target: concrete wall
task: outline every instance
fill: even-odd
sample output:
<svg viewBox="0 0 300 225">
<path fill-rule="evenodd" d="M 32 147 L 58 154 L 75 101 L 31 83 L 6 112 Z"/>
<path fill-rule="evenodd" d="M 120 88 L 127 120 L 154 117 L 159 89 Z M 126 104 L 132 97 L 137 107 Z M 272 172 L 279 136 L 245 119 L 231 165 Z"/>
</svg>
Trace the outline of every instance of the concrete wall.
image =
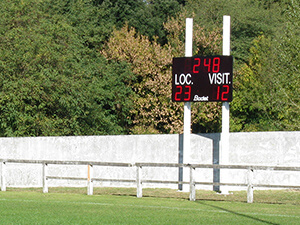
<svg viewBox="0 0 300 225">
<path fill-rule="evenodd" d="M 182 135 L 160 135 L 96 136 L 52 137 L 0 138 L 0 159 L 24 159 L 47 160 L 70 160 L 116 162 L 158 162 L 175 163 L 182 162 Z M 256 133 L 230 133 L 230 140 L 229 164 L 254 165 L 300 166 L 300 132 L 258 132 Z M 218 164 L 220 152 L 219 148 L 220 134 L 192 134 L 191 139 L 191 163 Z M 7 186 L 26 186 L 37 187 L 42 185 L 41 165 L 7 164 Z M 224 171 L 227 175 L 223 178 L 218 170 L 203 169 L 196 172 L 196 180 L 207 181 L 238 182 L 245 182 L 246 176 L 246 171 Z M 298 172 L 276 172 L 275 177 L 267 171 L 261 172 L 255 172 L 255 182 L 260 182 L 278 184 L 290 184 L 299 185 L 300 176 Z M 112 178 L 135 179 L 135 168 L 122 168 L 94 167 L 94 177 Z M 143 169 L 143 176 L 149 179 L 158 179 L 179 180 L 182 174 L 177 168 Z M 87 177 L 87 166 L 65 166 L 49 165 L 49 175 L 58 176 L 70 176 Z M 77 181 L 68 181 L 50 180 L 49 186 L 85 186 L 87 182 Z M 134 186 L 130 183 L 117 184 L 96 182 L 94 186 Z M 212 187 L 201 186 L 202 189 L 212 189 Z M 177 185 L 167 185 L 167 187 L 177 188 Z M 155 187 L 160 185 L 149 184 L 148 186 Z M 188 176 L 183 179 L 188 180 Z"/>
</svg>

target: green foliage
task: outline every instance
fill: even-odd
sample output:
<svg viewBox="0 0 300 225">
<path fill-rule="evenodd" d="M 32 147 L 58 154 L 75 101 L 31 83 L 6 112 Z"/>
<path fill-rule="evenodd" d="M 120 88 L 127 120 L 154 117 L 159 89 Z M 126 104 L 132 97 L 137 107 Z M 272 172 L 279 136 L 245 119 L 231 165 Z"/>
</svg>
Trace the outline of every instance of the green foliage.
<svg viewBox="0 0 300 225">
<path fill-rule="evenodd" d="M 131 106 L 131 89 L 126 86 L 131 73 L 128 66 L 123 63 L 107 63 L 99 53 L 90 50 L 90 44 L 86 46 L 86 41 L 91 39 L 81 33 L 83 25 L 76 27 L 65 18 L 61 13 L 50 15 L 44 12 L 47 1 L 40 5 L 40 2 L 28 1 L 15 1 L 15 4 L 2 4 L 1 13 L 6 15 L 1 27 L 0 58 L 0 136 L 29 136 L 52 135 L 87 135 L 120 133 L 127 132 L 130 121 L 127 117 L 128 111 Z"/>
<path fill-rule="evenodd" d="M 187 6 L 188 11 L 195 13 L 195 23 L 199 24 L 205 27 L 222 27 L 223 15 L 231 15 L 231 46 L 232 54 L 235 58 L 235 63 L 237 64 L 243 63 L 248 61 L 250 47 L 253 40 L 258 36 L 262 34 L 270 35 L 275 32 L 276 29 L 280 29 L 281 25 L 281 11 L 280 4 L 276 1 L 271 6 L 270 1 L 266 1 L 270 5 L 267 9 L 260 0 L 213 0 L 215 1 L 207 0 L 189 0 Z"/>
<path fill-rule="evenodd" d="M 131 86 L 136 94 L 136 98 L 134 100 L 135 104 L 131 111 L 131 117 L 133 121 L 132 133 L 172 133 L 178 131 L 182 126 L 182 121 L 177 119 L 183 115 L 177 113 L 181 106 L 176 103 L 171 102 L 170 96 L 171 94 L 171 75 L 170 77 L 172 57 L 171 50 L 168 46 L 163 46 L 163 47 L 155 42 L 152 42 L 145 36 L 137 34 L 134 28 L 129 29 L 128 26 L 124 26 L 122 29 L 114 31 L 106 45 L 106 47 L 102 52 L 105 57 L 110 60 L 126 61 L 132 65 L 132 70 L 137 79 Z"/>
<path fill-rule="evenodd" d="M 300 2 L 291 0 L 287 8 L 284 13 L 285 19 L 284 27 L 283 31 L 278 34 L 273 42 L 273 50 L 275 57 L 268 57 L 268 60 L 273 60 L 273 65 L 269 68 L 273 74 L 272 82 L 275 87 L 276 97 L 272 100 L 272 105 L 278 113 L 277 119 L 278 123 L 277 128 L 281 130 L 300 130 L 300 84 L 299 80 L 300 66 L 300 42 L 299 38 L 300 32 Z"/>
<path fill-rule="evenodd" d="M 167 40 L 166 37 L 167 33 L 163 26 L 163 23 L 166 22 L 169 17 L 173 17 L 180 11 L 181 7 L 181 3 L 175 0 L 153 0 L 149 1 L 141 0 L 104 0 L 100 1 L 97 1 L 97 5 L 105 11 L 105 15 L 103 15 L 108 23 L 112 23 L 119 29 L 127 23 L 129 27 L 133 27 L 141 34 L 149 37 L 150 40 L 155 40 L 155 37 L 158 37 L 157 41 L 161 44 L 166 44 Z"/>
<path fill-rule="evenodd" d="M 260 36 L 255 39 L 250 50 L 250 56 L 249 63 L 244 65 L 242 69 L 237 73 L 235 89 L 235 99 L 232 105 L 233 115 L 232 127 L 234 131 L 238 131 L 242 130 L 246 131 L 285 130 L 299 130 L 300 126 L 299 77 L 299 61 L 300 43 L 297 37 L 299 34 L 299 3 L 292 1 L 289 7 L 284 11 L 285 21 L 283 26 L 285 28 L 272 37 Z"/>
<path fill-rule="evenodd" d="M 163 24 L 170 18 L 175 16 L 179 13 L 182 8 L 177 0 L 152 0 L 147 4 L 142 13 L 139 17 L 137 21 L 133 22 L 132 26 L 136 27 L 137 31 L 143 35 L 147 35 L 151 41 L 154 37 L 158 37 L 158 42 L 163 45 L 167 43 L 167 32 L 164 28 Z"/>
<path fill-rule="evenodd" d="M 80 38 L 82 44 L 91 49 L 95 48 L 99 48 L 108 38 L 114 27 L 116 21 L 109 19 L 112 16 L 110 11 L 106 8 L 100 5 L 96 4 L 94 0 L 77 0 L 71 1 L 51 0 L 47 0 L 42 3 L 43 7 L 43 11 L 47 13 L 50 18 L 53 15 L 60 16 L 64 20 L 76 30 L 78 38 Z"/>
<path fill-rule="evenodd" d="M 272 79 L 271 75 L 267 69 L 266 64 L 269 61 L 264 59 L 268 56 L 264 50 L 270 46 L 270 39 L 267 39 L 264 35 L 254 40 L 253 45 L 250 49 L 251 58 L 248 65 L 245 64 L 240 71 L 236 74 L 234 88 L 235 88 L 234 97 L 234 101 L 231 105 L 233 123 L 231 128 L 235 131 L 240 130 L 246 131 L 269 130 L 273 130 L 276 128 L 271 126 L 270 121 L 272 121 L 273 113 L 272 107 L 266 104 L 270 96 L 270 92 L 267 90 L 275 90 L 271 83 Z"/>
</svg>

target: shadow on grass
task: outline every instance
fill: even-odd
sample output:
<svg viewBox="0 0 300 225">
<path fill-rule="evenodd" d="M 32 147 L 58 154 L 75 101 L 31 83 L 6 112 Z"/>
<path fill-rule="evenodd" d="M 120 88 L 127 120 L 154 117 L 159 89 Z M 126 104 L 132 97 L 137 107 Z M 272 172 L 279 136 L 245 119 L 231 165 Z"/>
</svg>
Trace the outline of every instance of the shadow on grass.
<svg viewBox="0 0 300 225">
<path fill-rule="evenodd" d="M 201 201 L 196 201 L 197 203 L 202 205 L 211 207 L 226 212 L 242 217 L 256 221 L 261 222 L 266 224 L 275 225 L 279 225 L 281 224 L 271 222 L 266 220 L 261 219 L 256 217 L 247 215 L 242 213 L 237 212 L 224 208 L 217 206 Z"/>
</svg>

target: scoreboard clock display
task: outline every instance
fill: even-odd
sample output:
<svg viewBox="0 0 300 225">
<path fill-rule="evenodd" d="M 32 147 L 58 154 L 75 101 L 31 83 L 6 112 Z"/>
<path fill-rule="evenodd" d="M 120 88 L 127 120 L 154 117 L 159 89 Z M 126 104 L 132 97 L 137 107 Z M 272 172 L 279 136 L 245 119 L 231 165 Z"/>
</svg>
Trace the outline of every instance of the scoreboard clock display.
<svg viewBox="0 0 300 225">
<path fill-rule="evenodd" d="M 228 102 L 232 101 L 232 87 L 233 65 L 233 60 L 232 56 L 207 56 L 203 57 L 189 57 L 173 58 L 172 81 L 172 101 L 177 102 Z"/>
</svg>

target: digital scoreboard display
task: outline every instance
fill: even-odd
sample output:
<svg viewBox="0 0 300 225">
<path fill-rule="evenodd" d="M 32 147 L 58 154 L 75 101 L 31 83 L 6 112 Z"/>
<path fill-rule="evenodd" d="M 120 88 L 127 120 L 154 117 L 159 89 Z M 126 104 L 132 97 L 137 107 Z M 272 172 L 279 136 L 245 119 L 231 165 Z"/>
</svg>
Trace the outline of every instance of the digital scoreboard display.
<svg viewBox="0 0 300 225">
<path fill-rule="evenodd" d="M 228 102 L 232 101 L 232 96 L 233 56 L 208 56 L 202 57 L 198 57 L 189 57 L 173 58 L 172 81 L 172 101 L 177 102 Z"/>
</svg>

